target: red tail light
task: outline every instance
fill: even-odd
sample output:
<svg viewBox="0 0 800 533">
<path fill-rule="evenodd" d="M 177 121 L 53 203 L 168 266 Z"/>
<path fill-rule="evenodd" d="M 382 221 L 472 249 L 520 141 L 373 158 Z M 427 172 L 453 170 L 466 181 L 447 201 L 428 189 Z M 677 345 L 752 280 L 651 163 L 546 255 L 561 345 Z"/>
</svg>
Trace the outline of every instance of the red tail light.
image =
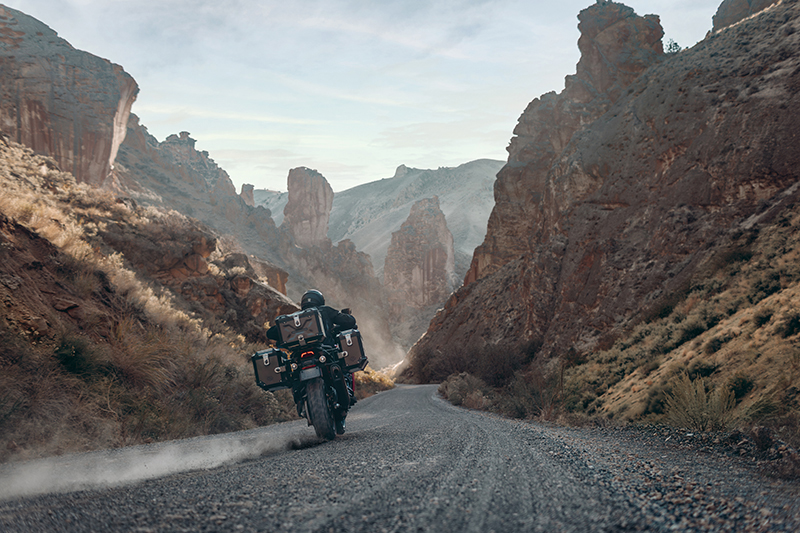
<svg viewBox="0 0 800 533">
<path fill-rule="evenodd" d="M 300 356 L 301 358 L 310 357 L 314 357 L 315 355 L 316 354 L 312 351 L 306 351 L 308 352 L 303 352 Z"/>
</svg>

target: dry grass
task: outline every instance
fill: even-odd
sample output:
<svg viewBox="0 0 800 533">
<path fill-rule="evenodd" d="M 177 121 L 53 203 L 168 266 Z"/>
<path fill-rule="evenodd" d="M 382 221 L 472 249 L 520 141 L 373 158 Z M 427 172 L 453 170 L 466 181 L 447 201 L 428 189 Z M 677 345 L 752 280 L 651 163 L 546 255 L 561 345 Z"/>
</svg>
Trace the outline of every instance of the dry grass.
<svg viewBox="0 0 800 533">
<path fill-rule="evenodd" d="M 255 386 L 248 356 L 259 347 L 247 344 L 241 335 L 217 324 L 208 324 L 188 314 L 169 290 L 133 269 L 123 253 L 110 250 L 97 235 L 107 224 L 121 222 L 155 235 L 165 235 L 180 241 L 182 232 L 196 227 L 180 214 L 149 209 L 134 209 L 107 194 L 76 183 L 71 175 L 54 170 L 55 165 L 26 149 L 0 146 L 0 188 L 0 212 L 57 247 L 49 275 L 88 311 L 77 318 L 54 312 L 41 318 L 49 323 L 51 334 L 41 336 L 19 329 L 19 321 L 31 313 L 23 307 L 4 307 L 0 313 L 0 461 L 250 428 L 295 417 L 291 395 L 265 393 Z"/>
<path fill-rule="evenodd" d="M 676 411 L 714 411 L 730 393 L 734 396 L 731 417 L 738 424 L 769 424 L 771 419 L 800 412 L 800 347 L 800 316 L 796 310 L 800 307 L 800 215 L 790 208 L 768 226 L 739 235 L 716 257 L 685 294 L 661 313 L 642 323 L 608 350 L 589 354 L 585 363 L 567 371 L 565 407 L 572 412 L 612 418 L 621 422 L 644 420 L 698 426 L 704 422 L 675 419 Z M 700 383 L 718 392 L 720 404 L 715 404 L 715 395 L 705 396 L 705 409 L 698 409 L 703 399 L 699 388 L 691 394 L 683 375 L 698 387 Z"/>
<path fill-rule="evenodd" d="M 687 374 L 683 374 L 677 381 L 672 391 L 666 395 L 667 420 L 675 426 L 701 431 L 718 431 L 727 430 L 734 421 L 732 410 L 735 404 L 735 398 L 733 392 L 728 388 L 720 387 L 712 392 L 708 392 L 709 382 L 703 378 L 691 380 Z"/>
<path fill-rule="evenodd" d="M 379 392 L 394 388 L 394 383 L 392 379 L 383 372 L 373 370 L 370 366 L 367 366 L 364 371 L 359 371 L 354 374 L 354 378 L 355 394 L 358 399 L 362 399 L 373 395 Z"/>
</svg>

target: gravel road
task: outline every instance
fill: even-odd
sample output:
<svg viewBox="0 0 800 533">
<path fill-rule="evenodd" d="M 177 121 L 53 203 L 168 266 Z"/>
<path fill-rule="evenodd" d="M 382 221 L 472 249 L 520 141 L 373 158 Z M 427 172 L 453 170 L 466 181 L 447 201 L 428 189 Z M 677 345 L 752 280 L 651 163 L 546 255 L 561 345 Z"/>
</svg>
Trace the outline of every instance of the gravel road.
<svg viewBox="0 0 800 533">
<path fill-rule="evenodd" d="M 504 419 L 451 406 L 436 396 L 436 386 L 402 386 L 359 402 L 348 417 L 348 433 L 330 442 L 318 442 L 303 420 L 224 436 L 60 458 L 45 472 L 41 462 L 0 467 L 0 531 L 334 531 L 428 531 L 457 532 L 576 531 L 800 531 L 800 484 L 763 477 L 747 459 L 688 450 L 645 431 L 561 428 Z M 34 495 L 34 486 L 69 492 Z M 134 470 L 130 462 L 151 464 Z M 81 478 L 72 486 L 68 478 Z"/>
</svg>

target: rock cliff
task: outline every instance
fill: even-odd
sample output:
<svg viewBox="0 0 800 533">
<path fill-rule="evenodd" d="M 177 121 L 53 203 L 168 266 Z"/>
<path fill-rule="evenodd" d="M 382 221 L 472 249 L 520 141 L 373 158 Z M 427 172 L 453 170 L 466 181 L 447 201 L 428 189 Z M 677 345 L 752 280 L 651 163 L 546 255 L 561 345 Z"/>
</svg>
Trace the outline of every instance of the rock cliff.
<svg viewBox="0 0 800 533">
<path fill-rule="evenodd" d="M 578 18 L 581 35 L 578 44 L 581 54 L 575 75 L 567 76 L 565 89 L 560 94 L 548 93 L 532 101 L 520 118 L 509 147 L 509 161 L 500 171 L 494 186 L 495 206 L 489 219 L 486 238 L 475 252 L 465 283 L 471 282 L 497 270 L 509 261 L 531 251 L 531 236 L 548 229 L 543 223 L 542 201 L 548 172 L 567 148 L 576 133 L 605 113 L 624 93 L 631 81 L 663 55 L 661 40 L 663 31 L 656 16 L 639 17 L 627 6 L 611 2 L 600 2 L 582 11 Z"/>
<path fill-rule="evenodd" d="M 99 186 L 106 182 L 125 134 L 129 112 L 138 92 L 137 83 L 118 65 L 74 48 L 43 23 L 16 10 L 0 5 L 0 127 L 13 140 L 31 148 L 40 154 L 51 156 L 63 171 L 72 173 L 78 180 Z"/>
<path fill-rule="evenodd" d="M 535 99 L 523 113 L 509 148 L 509 159 L 495 183 L 495 205 L 484 244 L 477 249 L 464 287 L 454 293 L 432 322 L 427 333 L 410 353 L 412 379 L 440 379 L 446 368 L 428 372 L 438 351 L 453 343 L 480 348 L 510 341 L 520 346 L 540 346 L 538 358 L 590 351 L 604 345 L 642 316 L 668 304 L 673 294 L 684 292 L 730 234 L 797 182 L 800 154 L 798 114 L 789 111 L 800 107 L 800 6 L 790 1 L 710 36 L 691 49 L 664 58 L 661 53 L 661 30 L 655 17 L 639 18 L 622 5 L 603 1 L 581 12 L 579 18 L 581 58 L 576 75 L 568 78 L 565 91 Z"/>
<path fill-rule="evenodd" d="M 283 211 L 284 219 L 281 228 L 285 228 L 294 238 L 297 244 L 303 247 L 319 245 L 327 240 L 328 223 L 333 201 L 334 193 L 327 181 L 321 174 L 314 170 L 302 167 L 290 170 L 287 180 L 288 186 L 288 201 Z"/>
<path fill-rule="evenodd" d="M 397 232 L 392 233 L 392 239 L 387 254 L 384 272 L 384 286 L 387 292 L 390 308 L 394 314 L 407 306 L 417 310 L 442 303 L 453 290 L 455 281 L 454 266 L 453 238 L 439 205 L 438 197 L 419 200 L 413 205 L 409 216 Z"/>
<path fill-rule="evenodd" d="M 393 329 L 395 334 L 405 346 L 411 346 L 425 330 L 430 318 L 452 291 L 457 280 L 454 270 L 454 255 L 453 238 L 439 205 L 438 196 L 414 202 L 408 218 L 397 231 L 392 233 L 392 239 L 386 257 L 383 282 L 391 315 L 397 319 Z"/>
</svg>

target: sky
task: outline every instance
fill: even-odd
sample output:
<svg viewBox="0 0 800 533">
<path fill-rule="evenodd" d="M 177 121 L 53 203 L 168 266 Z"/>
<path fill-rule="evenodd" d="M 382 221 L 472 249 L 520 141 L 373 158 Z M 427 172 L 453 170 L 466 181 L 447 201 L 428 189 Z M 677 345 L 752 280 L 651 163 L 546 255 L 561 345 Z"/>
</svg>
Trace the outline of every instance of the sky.
<svg viewBox="0 0 800 533">
<path fill-rule="evenodd" d="M 238 190 L 246 182 L 260 189 L 285 190 L 288 170 L 302 166 L 322 172 L 336 192 L 393 175 L 400 164 L 420 169 L 456 166 L 480 158 L 507 160 L 506 148 L 518 119 L 529 102 L 548 91 L 560 92 L 579 59 L 577 15 L 594 1 L 590 0 L 220 0 L 2 0 L 9 6 L 41 20 L 72 45 L 121 65 L 141 87 L 132 111 L 159 141 L 185 130 L 231 177 Z M 665 32 L 664 43 L 671 39 L 686 48 L 703 39 L 721 0 L 626 0 L 638 15 L 658 14 Z"/>
</svg>

